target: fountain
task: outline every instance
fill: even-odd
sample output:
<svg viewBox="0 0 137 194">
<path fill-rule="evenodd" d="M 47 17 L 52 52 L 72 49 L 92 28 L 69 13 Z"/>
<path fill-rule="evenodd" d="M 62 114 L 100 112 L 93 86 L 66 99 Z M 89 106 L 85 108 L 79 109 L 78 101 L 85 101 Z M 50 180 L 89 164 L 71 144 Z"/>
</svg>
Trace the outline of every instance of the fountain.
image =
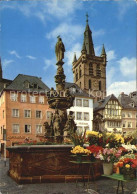
<svg viewBox="0 0 137 194">
<path fill-rule="evenodd" d="M 65 77 L 63 67 L 64 62 L 63 61 L 64 56 L 65 48 L 60 36 L 58 36 L 58 41 L 56 45 L 55 49 L 57 60 L 57 73 L 55 77 L 56 87 L 55 91 L 52 87 L 48 95 L 48 101 L 50 108 L 54 109 L 55 113 L 51 115 L 50 123 L 46 122 L 44 123 L 45 129 L 45 137 L 51 139 L 59 145 L 28 145 L 22 146 L 20 145 L 8 147 L 7 149 L 9 152 L 9 169 L 8 173 L 16 182 L 20 184 L 29 183 L 57 182 L 75 181 L 78 179 L 82 180 L 81 174 L 84 173 L 84 177 L 88 180 L 89 172 L 89 164 L 83 164 L 82 168 L 82 172 L 79 172 L 79 168 L 77 164 L 70 163 L 71 159 L 72 161 L 71 150 L 73 145 L 65 145 L 62 143 L 64 137 L 70 137 L 76 130 L 76 126 L 73 119 L 73 112 L 70 111 L 69 115 L 67 115 L 67 109 L 73 105 L 74 96 L 71 95 L 68 89 L 65 89 Z M 97 164 L 94 165 L 95 172 L 95 176 L 98 177 L 101 175 L 100 166 Z"/>
<path fill-rule="evenodd" d="M 76 131 L 76 125 L 73 119 L 73 113 L 71 110 L 70 112 L 68 116 L 67 117 L 67 112 L 66 110 L 73 106 L 74 96 L 71 95 L 69 89 L 65 89 L 65 79 L 66 77 L 64 73 L 63 66 L 64 62 L 63 61 L 64 57 L 65 47 L 60 36 L 57 36 L 58 40 L 55 47 L 55 51 L 56 55 L 57 63 L 56 62 L 57 68 L 57 72 L 55 77 L 56 89 L 55 91 L 52 87 L 48 94 L 48 99 L 49 107 L 53 109 L 55 109 L 55 114 L 51 116 L 50 123 L 49 125 L 48 122 L 46 122 L 44 123 L 45 127 L 45 137 L 48 138 L 52 136 L 54 136 L 54 140 L 58 142 L 58 143 L 62 143 L 63 139 L 63 137 L 68 137 Z"/>
</svg>

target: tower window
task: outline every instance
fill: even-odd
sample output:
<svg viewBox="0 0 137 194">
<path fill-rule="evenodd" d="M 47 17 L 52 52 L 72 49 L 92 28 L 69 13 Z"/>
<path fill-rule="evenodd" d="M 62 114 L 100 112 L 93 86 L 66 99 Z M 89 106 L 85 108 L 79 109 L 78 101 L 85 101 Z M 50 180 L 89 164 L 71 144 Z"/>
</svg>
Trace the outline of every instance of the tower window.
<svg viewBox="0 0 137 194">
<path fill-rule="evenodd" d="M 96 69 L 96 76 L 101 76 L 101 73 L 100 66 L 101 65 L 97 64 Z"/>
<path fill-rule="evenodd" d="M 78 81 L 78 73 L 76 69 L 76 81 Z"/>
<path fill-rule="evenodd" d="M 101 81 L 99 81 L 99 90 L 101 90 Z"/>
<path fill-rule="evenodd" d="M 89 75 L 93 75 L 93 67 L 92 63 L 89 63 Z"/>
<path fill-rule="evenodd" d="M 81 67 L 79 70 L 79 79 L 81 76 L 82 72 L 81 71 Z"/>
<path fill-rule="evenodd" d="M 91 80 L 89 80 L 89 89 L 91 89 Z"/>
</svg>

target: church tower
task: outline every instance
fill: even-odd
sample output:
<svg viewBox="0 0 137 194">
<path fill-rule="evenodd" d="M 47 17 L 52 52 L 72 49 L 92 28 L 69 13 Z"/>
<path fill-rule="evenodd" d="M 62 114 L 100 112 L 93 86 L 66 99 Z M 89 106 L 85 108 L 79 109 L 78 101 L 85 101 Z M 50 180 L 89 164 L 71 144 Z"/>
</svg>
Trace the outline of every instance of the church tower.
<svg viewBox="0 0 137 194">
<path fill-rule="evenodd" d="M 76 53 L 74 55 L 74 59 L 72 63 L 73 65 L 73 71 L 74 83 L 76 83 L 79 87 L 95 97 L 95 102 L 102 99 L 106 96 L 106 68 L 107 58 L 105 48 L 103 44 L 101 55 L 99 56 L 95 56 L 94 46 L 92 38 L 92 33 L 89 26 L 88 21 L 88 15 L 86 15 L 87 17 L 86 22 L 86 26 L 84 34 L 84 38 L 81 53 L 81 55 L 77 60 Z"/>
<path fill-rule="evenodd" d="M 1 57 L 0 59 L 0 81 L 2 81 L 3 77 L 2 73 L 3 75 L 2 70 Z"/>
</svg>

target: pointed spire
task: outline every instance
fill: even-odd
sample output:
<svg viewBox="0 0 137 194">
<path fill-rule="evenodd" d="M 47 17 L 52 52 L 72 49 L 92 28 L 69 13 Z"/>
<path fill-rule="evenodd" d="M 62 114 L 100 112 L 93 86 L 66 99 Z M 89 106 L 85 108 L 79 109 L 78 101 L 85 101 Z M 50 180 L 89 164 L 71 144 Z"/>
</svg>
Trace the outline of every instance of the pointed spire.
<svg viewBox="0 0 137 194">
<path fill-rule="evenodd" d="M 103 43 L 103 45 L 101 54 L 101 58 L 102 57 L 106 56 L 106 53 L 105 48 Z"/>
<path fill-rule="evenodd" d="M 1 56 L 0 58 L 0 79 L 1 81 L 3 77 L 2 74 L 2 67 L 1 60 Z"/>
<path fill-rule="evenodd" d="M 76 53 L 74 51 L 74 54 L 73 63 L 77 61 Z"/>
<path fill-rule="evenodd" d="M 83 53 L 87 53 L 86 46 L 85 47 L 85 42 L 83 40 L 83 44 L 81 52 Z"/>
<path fill-rule="evenodd" d="M 89 17 L 87 13 L 86 15 L 86 26 L 84 34 L 84 41 L 86 48 L 87 54 L 95 56 L 94 45 L 93 44 L 92 37 L 92 33 L 89 26 L 88 21 L 88 17 Z"/>
</svg>

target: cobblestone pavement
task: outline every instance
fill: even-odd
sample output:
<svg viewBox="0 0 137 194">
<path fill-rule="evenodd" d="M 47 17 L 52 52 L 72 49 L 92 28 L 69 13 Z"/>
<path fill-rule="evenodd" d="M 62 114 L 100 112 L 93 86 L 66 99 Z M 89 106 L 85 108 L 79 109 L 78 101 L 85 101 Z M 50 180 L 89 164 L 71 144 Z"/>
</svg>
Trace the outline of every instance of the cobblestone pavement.
<svg viewBox="0 0 137 194">
<path fill-rule="evenodd" d="M 37 194 L 35 193 L 42 194 L 114 194 L 116 193 L 117 181 L 105 178 L 101 178 L 94 183 L 92 182 L 89 183 L 89 188 L 83 187 L 83 183 L 78 183 L 78 184 L 77 187 L 75 183 L 49 183 L 35 184 L 31 184 L 19 185 L 7 175 L 8 170 L 9 168 L 8 163 L 8 159 L 5 167 L 3 159 L 0 159 L 0 194 Z M 131 183 L 127 183 L 124 187 L 124 191 L 125 190 L 124 194 L 137 194 L 137 183 L 133 182 L 129 182 Z M 94 191 L 96 190 L 97 192 Z"/>
</svg>

